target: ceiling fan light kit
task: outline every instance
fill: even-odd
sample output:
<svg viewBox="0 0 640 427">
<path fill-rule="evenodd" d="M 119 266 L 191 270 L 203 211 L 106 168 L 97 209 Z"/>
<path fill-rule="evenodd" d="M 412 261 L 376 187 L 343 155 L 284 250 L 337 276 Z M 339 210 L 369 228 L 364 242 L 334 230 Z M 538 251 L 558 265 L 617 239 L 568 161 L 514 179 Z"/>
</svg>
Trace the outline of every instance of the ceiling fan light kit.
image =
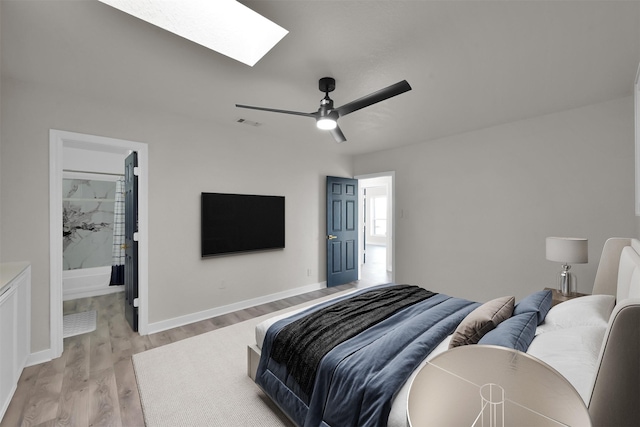
<svg viewBox="0 0 640 427">
<path fill-rule="evenodd" d="M 236 104 L 236 107 L 310 117 L 315 118 L 317 127 L 323 130 L 329 130 L 336 142 L 340 143 L 347 141 L 337 122 L 338 118 L 346 115 L 358 110 L 406 92 L 412 89 L 406 80 L 397 83 L 377 91 L 337 108 L 333 108 L 333 100 L 329 97 L 329 93 L 335 89 L 335 79 L 328 77 L 324 77 L 319 80 L 319 90 L 325 93 L 325 97 L 321 100 L 319 109 L 315 112 L 308 113 Z"/>
<path fill-rule="evenodd" d="M 334 119 L 330 117 L 322 117 L 324 118 L 319 118 L 317 121 L 317 127 L 322 130 L 331 130 L 336 128 L 337 126 L 337 121 Z"/>
</svg>

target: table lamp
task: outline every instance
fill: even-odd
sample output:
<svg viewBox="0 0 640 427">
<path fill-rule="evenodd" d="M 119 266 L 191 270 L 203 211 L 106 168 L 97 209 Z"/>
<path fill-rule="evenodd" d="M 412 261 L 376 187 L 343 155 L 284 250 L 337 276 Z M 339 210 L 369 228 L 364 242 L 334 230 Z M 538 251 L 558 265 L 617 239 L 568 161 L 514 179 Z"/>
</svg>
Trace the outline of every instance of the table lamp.
<svg viewBox="0 0 640 427">
<path fill-rule="evenodd" d="M 563 295 L 567 295 L 577 290 L 577 279 L 574 274 L 569 272 L 570 264 L 581 263 L 588 263 L 588 239 L 584 238 L 552 237 L 546 237 L 546 259 L 552 261 L 563 263 L 562 270 L 558 276 L 558 289 Z"/>
</svg>

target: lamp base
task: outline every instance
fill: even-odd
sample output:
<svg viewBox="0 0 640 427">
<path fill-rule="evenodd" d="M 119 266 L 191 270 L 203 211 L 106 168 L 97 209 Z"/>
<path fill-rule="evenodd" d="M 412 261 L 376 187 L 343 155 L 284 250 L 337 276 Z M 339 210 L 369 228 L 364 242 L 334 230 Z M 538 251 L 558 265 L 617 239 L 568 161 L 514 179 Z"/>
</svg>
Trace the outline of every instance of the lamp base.
<svg viewBox="0 0 640 427">
<path fill-rule="evenodd" d="M 564 263 L 563 269 L 558 275 L 557 286 L 558 284 L 558 290 L 561 294 L 565 296 L 577 291 L 577 279 L 575 275 L 569 272 L 570 266 Z"/>
</svg>

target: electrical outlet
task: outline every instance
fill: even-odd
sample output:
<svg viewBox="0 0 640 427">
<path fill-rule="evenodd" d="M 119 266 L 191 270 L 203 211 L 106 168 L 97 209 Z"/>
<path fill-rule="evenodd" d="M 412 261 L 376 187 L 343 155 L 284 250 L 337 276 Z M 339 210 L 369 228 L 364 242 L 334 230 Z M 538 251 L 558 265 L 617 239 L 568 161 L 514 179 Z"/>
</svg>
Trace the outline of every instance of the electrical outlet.
<svg viewBox="0 0 640 427">
<path fill-rule="evenodd" d="M 221 280 L 219 285 L 219 289 L 226 289 L 226 284 L 225 280 Z"/>
<path fill-rule="evenodd" d="M 307 276 L 310 277 L 311 277 L 312 273 L 312 272 L 311 268 L 308 268 L 307 271 Z"/>
</svg>

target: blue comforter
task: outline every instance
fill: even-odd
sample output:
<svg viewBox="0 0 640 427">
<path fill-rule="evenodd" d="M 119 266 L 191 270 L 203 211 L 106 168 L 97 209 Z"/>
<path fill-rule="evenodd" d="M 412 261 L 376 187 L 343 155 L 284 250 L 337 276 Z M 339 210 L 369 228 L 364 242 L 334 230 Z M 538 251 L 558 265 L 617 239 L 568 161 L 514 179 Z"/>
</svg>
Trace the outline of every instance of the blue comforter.
<svg viewBox="0 0 640 427">
<path fill-rule="evenodd" d="M 335 347 L 322 358 L 318 366 L 311 395 L 306 395 L 289 373 L 285 364 L 277 362 L 270 357 L 275 337 L 286 325 L 316 310 L 333 304 L 335 300 L 314 307 L 309 310 L 279 321 L 272 325 L 265 337 L 256 382 L 297 425 L 308 427 L 317 426 L 345 427 L 350 426 L 386 426 L 393 399 L 410 375 L 436 346 L 446 337 L 452 333 L 465 316 L 480 304 L 468 300 L 437 294 L 401 310 Z"/>
</svg>

